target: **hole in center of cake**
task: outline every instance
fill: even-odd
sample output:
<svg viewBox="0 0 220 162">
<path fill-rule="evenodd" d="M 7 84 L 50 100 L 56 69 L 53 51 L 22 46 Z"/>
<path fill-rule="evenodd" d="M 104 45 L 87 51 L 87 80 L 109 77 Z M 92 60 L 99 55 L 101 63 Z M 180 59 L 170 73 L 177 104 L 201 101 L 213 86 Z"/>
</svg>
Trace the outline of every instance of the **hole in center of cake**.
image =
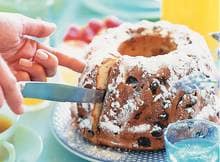
<svg viewBox="0 0 220 162">
<path fill-rule="evenodd" d="M 125 41 L 119 46 L 118 50 L 122 55 L 137 56 L 143 56 L 148 57 L 160 55 L 163 55 L 175 50 L 177 45 L 173 42 L 171 38 L 167 36 L 168 37 L 162 37 L 159 35 L 147 35 L 145 36 L 137 36 Z"/>
</svg>

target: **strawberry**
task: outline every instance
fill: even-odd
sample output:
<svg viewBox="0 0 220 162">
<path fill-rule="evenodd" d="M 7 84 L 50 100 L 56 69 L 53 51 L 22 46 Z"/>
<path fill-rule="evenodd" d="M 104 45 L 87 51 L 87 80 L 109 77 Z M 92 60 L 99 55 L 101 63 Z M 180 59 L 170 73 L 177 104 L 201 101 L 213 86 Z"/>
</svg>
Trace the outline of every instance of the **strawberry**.
<svg viewBox="0 0 220 162">
<path fill-rule="evenodd" d="M 68 31 L 64 37 L 64 41 L 71 40 L 79 40 L 80 38 L 80 28 L 79 27 L 75 25 L 71 25 L 68 30 Z"/>
<path fill-rule="evenodd" d="M 107 17 L 104 21 L 106 27 L 108 28 L 112 28 L 117 27 L 122 23 L 121 20 L 120 21 L 117 17 L 113 16 L 108 16 L 110 17 Z"/>
<path fill-rule="evenodd" d="M 80 33 L 81 37 L 80 35 L 81 40 L 87 43 L 90 43 L 95 35 L 94 31 L 89 27 L 87 25 L 86 27 L 81 29 L 81 35 Z"/>
<path fill-rule="evenodd" d="M 96 34 L 102 29 L 104 28 L 104 24 L 101 20 L 95 19 L 91 19 L 88 23 L 88 27 L 90 27 L 94 32 Z"/>
</svg>

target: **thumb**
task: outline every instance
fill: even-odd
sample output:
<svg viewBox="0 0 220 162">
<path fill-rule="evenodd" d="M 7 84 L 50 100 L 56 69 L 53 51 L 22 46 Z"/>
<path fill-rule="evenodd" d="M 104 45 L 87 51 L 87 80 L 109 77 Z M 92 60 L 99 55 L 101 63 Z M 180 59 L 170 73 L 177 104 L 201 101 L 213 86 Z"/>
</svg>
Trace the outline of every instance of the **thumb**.
<svg viewBox="0 0 220 162">
<path fill-rule="evenodd" d="M 51 23 L 37 19 L 33 19 L 25 16 L 22 16 L 23 26 L 23 30 L 22 35 L 34 36 L 39 38 L 43 37 L 47 37 L 48 36 L 54 32 L 56 28 L 56 25 L 53 23 Z"/>
</svg>

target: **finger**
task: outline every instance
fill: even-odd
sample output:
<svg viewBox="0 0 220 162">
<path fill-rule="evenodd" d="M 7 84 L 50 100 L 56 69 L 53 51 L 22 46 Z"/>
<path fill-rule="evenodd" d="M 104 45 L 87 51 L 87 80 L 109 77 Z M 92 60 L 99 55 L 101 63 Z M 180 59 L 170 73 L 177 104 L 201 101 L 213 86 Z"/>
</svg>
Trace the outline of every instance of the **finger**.
<svg viewBox="0 0 220 162">
<path fill-rule="evenodd" d="M 36 41 L 34 40 L 29 39 L 27 38 L 23 38 L 22 40 L 22 44 L 21 48 L 19 48 L 14 56 L 7 59 L 8 64 L 9 63 L 12 63 L 20 59 L 21 58 L 32 59 L 34 56 L 36 52 L 37 48 L 37 46 L 38 46 Z"/>
<path fill-rule="evenodd" d="M 61 52 L 57 50 L 50 47 L 48 47 L 42 44 L 38 44 L 38 48 L 41 49 L 47 50 L 48 51 L 56 56 L 58 60 L 59 64 L 59 65 L 72 69 L 72 70 L 80 73 L 83 72 L 84 68 L 85 68 L 85 64 L 84 62 L 77 59 L 64 54 Z"/>
<path fill-rule="evenodd" d="M 43 67 L 40 65 L 29 60 L 25 59 L 20 59 L 19 62 L 13 65 L 14 66 L 13 68 L 18 71 L 24 71 L 28 73 L 30 77 L 31 80 L 34 81 L 46 81 L 46 74 Z"/>
<path fill-rule="evenodd" d="M 24 16 L 22 16 L 23 24 L 23 30 L 22 34 L 25 35 L 33 36 L 41 38 L 41 37 L 45 37 L 48 36 L 54 32 L 56 28 L 56 25 L 53 23 L 51 23 L 44 21 L 36 19 L 34 19 Z"/>
<path fill-rule="evenodd" d="M 33 57 L 37 49 L 43 49 L 53 54 L 57 57 L 59 65 L 72 69 L 72 70 L 80 73 L 83 72 L 83 71 L 85 67 L 85 63 L 77 59 L 64 54 L 61 52 L 50 47 L 48 47 L 33 40 L 27 39 L 25 39 L 25 44 L 19 51 L 15 56 L 16 57 L 11 57 L 11 59 L 7 61 L 10 62 L 14 62 L 20 58 L 26 58 L 28 59 Z"/>
<path fill-rule="evenodd" d="M 14 74 L 17 79 L 17 81 L 30 81 L 31 79 L 28 72 L 22 71 L 16 71 L 16 73 L 14 73 Z"/>
<path fill-rule="evenodd" d="M 4 102 L 4 94 L 2 88 L 0 86 L 0 108 L 3 106 Z"/>
<path fill-rule="evenodd" d="M 8 104 L 12 111 L 16 113 L 17 114 L 21 114 L 23 111 L 22 106 L 22 102 L 23 98 L 19 89 L 16 83 L 17 83 L 16 79 L 3 59 L 0 56 L 0 77 L 1 75 L 0 84 L 1 85 L 4 95 L 4 96 Z"/>
<path fill-rule="evenodd" d="M 38 49 L 34 58 L 34 61 L 39 64 L 43 66 L 45 70 L 48 77 L 54 76 L 57 70 L 58 62 L 58 60 L 55 55 L 54 55 L 50 53 L 45 50 L 41 49 L 39 49 L 39 51 Z"/>
<path fill-rule="evenodd" d="M 82 73 L 85 67 L 85 63 L 77 59 L 64 54 L 58 51 L 54 51 L 54 55 L 58 58 L 59 64 L 60 65 L 68 68 L 73 70 L 74 71 L 81 73 Z"/>
</svg>

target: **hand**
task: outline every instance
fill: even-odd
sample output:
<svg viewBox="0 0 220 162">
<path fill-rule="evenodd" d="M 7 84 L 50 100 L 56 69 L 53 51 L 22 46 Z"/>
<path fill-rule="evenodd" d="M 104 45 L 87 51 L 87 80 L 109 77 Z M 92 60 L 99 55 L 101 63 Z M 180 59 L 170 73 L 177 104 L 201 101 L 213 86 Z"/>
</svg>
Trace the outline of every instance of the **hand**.
<svg viewBox="0 0 220 162">
<path fill-rule="evenodd" d="M 80 72 L 84 69 L 84 64 L 73 58 L 68 57 L 57 51 L 49 47 L 47 47 L 31 39 L 30 36 L 40 38 L 49 36 L 55 29 L 55 25 L 50 23 L 39 20 L 35 20 L 18 14 L 4 13 L 0 13 L 0 31 L 5 31 L 0 33 L 0 77 L 1 75 L 0 84 L 0 107 L 1 107 L 5 98 L 12 111 L 18 114 L 22 113 L 22 96 L 19 89 L 16 85 L 16 80 L 23 80 L 46 81 L 46 78 L 52 76 L 56 73 L 57 66 L 59 62 L 59 64 L 70 68 L 76 71 Z"/>
</svg>

